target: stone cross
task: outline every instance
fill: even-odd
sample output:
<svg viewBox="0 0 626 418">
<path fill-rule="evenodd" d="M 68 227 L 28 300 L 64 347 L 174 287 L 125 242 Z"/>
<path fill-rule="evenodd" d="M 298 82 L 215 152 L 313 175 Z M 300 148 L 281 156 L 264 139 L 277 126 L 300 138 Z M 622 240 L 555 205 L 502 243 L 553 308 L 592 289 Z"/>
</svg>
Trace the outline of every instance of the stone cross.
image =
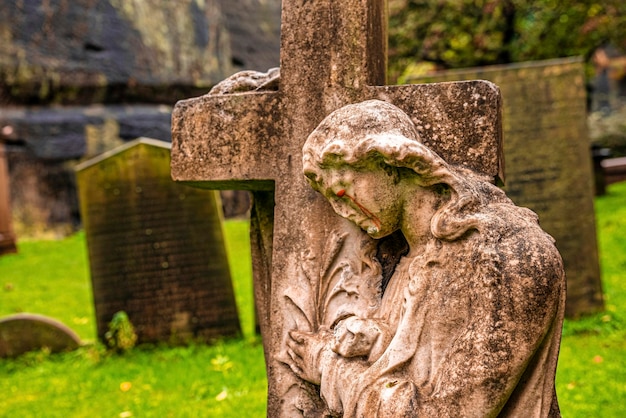
<svg viewBox="0 0 626 418">
<path fill-rule="evenodd" d="M 328 204 L 308 186 L 302 173 L 302 147 L 307 137 L 327 114 L 347 104 L 375 98 L 393 103 L 411 117 L 426 144 L 450 163 L 468 167 L 498 181 L 503 179 L 500 108 L 500 93 L 495 85 L 481 81 L 420 85 L 386 86 L 386 2 L 382 0 L 285 0 L 282 8 L 280 84 L 277 91 L 251 92 L 204 96 L 179 102 L 174 110 L 172 125 L 172 177 L 176 180 L 206 188 L 251 190 L 254 198 L 251 220 L 251 239 L 256 302 L 264 345 L 268 377 L 268 416 L 292 417 L 314 410 L 315 406 L 298 404 L 291 392 L 311 390 L 277 359 L 284 347 L 286 335 L 297 326 L 284 308 L 286 289 L 296 275 L 301 257 L 313 257 L 324 250 L 311 243 L 322 242 L 338 222 L 345 222 L 334 214 Z"/>
</svg>

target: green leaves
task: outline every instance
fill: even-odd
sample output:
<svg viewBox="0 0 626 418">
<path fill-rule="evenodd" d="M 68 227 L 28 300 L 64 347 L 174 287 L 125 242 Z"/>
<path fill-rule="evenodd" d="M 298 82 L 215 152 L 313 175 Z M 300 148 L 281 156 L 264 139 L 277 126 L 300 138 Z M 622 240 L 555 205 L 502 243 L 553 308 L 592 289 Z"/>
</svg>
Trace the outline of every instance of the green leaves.
<svg viewBox="0 0 626 418">
<path fill-rule="evenodd" d="M 563 2 L 554 0 L 538 2 L 527 0 L 390 0 L 389 44 L 390 79 L 396 80 L 411 62 L 428 61 L 436 64 L 441 68 L 460 68 L 580 55 L 589 58 L 595 48 L 605 43 L 611 43 L 618 47 L 626 47 L 626 3 L 621 0 L 609 0 L 602 2 L 587 0 Z"/>
</svg>

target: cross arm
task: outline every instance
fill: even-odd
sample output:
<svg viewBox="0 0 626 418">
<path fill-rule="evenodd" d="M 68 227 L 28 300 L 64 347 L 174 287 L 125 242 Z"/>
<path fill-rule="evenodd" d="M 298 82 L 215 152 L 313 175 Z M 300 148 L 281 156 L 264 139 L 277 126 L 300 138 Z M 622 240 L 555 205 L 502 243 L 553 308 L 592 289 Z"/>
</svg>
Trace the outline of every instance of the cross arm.
<svg viewBox="0 0 626 418">
<path fill-rule="evenodd" d="M 370 98 L 376 98 L 390 102 L 397 106 L 410 116 L 417 128 L 425 145 L 437 153 L 449 163 L 463 166 L 488 176 L 497 183 L 504 183 L 504 163 L 502 139 L 502 121 L 500 107 L 501 96 L 497 85 L 487 81 L 470 81 L 392 86 L 369 87 L 367 94 Z"/>
<path fill-rule="evenodd" d="M 172 115 L 172 131 L 171 172 L 174 180 L 193 184 L 200 187 L 215 189 L 274 190 L 274 181 L 279 175 L 280 159 L 289 158 L 278 153 L 281 148 L 280 95 L 276 92 L 250 92 L 225 95 L 207 95 L 177 102 Z"/>
</svg>

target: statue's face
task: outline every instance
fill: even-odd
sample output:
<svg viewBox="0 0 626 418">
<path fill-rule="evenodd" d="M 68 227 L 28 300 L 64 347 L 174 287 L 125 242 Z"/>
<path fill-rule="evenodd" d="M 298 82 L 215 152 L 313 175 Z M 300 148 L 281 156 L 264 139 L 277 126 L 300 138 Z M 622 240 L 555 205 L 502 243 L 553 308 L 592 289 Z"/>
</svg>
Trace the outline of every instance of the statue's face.
<svg viewBox="0 0 626 418">
<path fill-rule="evenodd" d="M 381 238 L 394 232 L 400 228 L 402 217 L 402 201 L 399 187 L 393 176 L 381 170 L 370 171 L 344 167 L 325 170 L 323 195 L 328 199 L 336 213 L 354 223 L 365 231 L 373 238 Z"/>
</svg>

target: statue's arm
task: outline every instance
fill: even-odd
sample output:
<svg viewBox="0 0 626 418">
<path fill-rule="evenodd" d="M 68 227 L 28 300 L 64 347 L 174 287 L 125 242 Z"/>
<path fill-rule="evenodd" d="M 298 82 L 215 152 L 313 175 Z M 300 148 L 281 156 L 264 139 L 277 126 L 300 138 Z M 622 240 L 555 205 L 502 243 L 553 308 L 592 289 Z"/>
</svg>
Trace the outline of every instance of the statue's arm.
<svg viewBox="0 0 626 418">
<path fill-rule="evenodd" d="M 467 319 L 449 345 L 433 348 L 443 353 L 436 366 L 430 372 L 429 385 L 420 386 L 417 401 L 419 416 L 497 416 L 503 407 L 510 408 L 511 404 L 506 405 L 512 394 L 524 397 L 524 402 L 531 401 L 527 408 L 541 408 L 537 413 L 527 411 L 529 416 L 545 416 L 550 406 L 553 393 L 545 391 L 553 386 L 562 320 L 565 285 L 561 259 L 553 245 L 546 240 L 527 237 L 523 240 L 509 237 L 509 241 L 501 243 L 494 255 L 494 262 L 477 268 L 478 275 L 470 279 L 472 286 L 467 289 L 471 295 Z M 446 310 L 442 308 L 441 313 L 446 316 Z"/>
<path fill-rule="evenodd" d="M 358 359 L 370 364 L 380 356 L 387 346 L 392 336 L 383 322 L 371 319 L 366 319 L 355 316 L 350 316 L 338 322 L 333 329 L 323 328 L 315 332 L 291 331 L 286 342 L 288 358 L 287 364 L 303 379 L 315 384 L 320 384 L 321 376 L 324 370 L 333 369 L 338 359 L 345 358 Z"/>
<path fill-rule="evenodd" d="M 486 416 L 497 415 L 519 385 L 533 387 L 536 392 L 532 395 L 540 398 L 546 395 L 543 391 L 546 379 L 554 379 L 554 371 L 547 356 L 551 355 L 550 348 L 561 334 L 558 318 L 560 291 L 555 289 L 541 298 L 528 286 L 521 286 L 499 301 L 490 298 L 485 294 L 481 296 L 492 309 L 478 310 L 471 318 L 472 322 L 466 330 L 462 332 L 441 360 L 440 367 L 435 372 L 430 391 L 422 402 L 425 412 L 442 412 L 454 407 L 459 411 L 449 410 L 460 416 Z M 506 287 L 501 290 L 503 296 L 510 291 Z M 521 279 L 531 281 L 532 277 Z M 537 416 L 529 412 L 528 416 Z"/>
<path fill-rule="evenodd" d="M 518 385 L 526 385 L 538 400 L 534 405 L 542 405 L 541 397 L 553 395 L 545 392 L 546 382 L 554 377 L 555 360 L 549 357 L 557 355 L 560 324 L 564 284 L 558 253 L 553 261 L 536 251 L 537 256 L 524 260 L 527 265 L 503 272 L 502 276 L 485 281 L 474 288 L 475 294 L 470 298 L 473 305 L 466 322 L 449 344 L 434 348 L 443 352 L 442 358 L 430 371 L 428 382 L 417 382 L 410 367 L 421 367 L 413 363 L 411 355 L 397 354 L 404 346 L 393 342 L 380 361 L 371 364 L 363 359 L 332 356 L 320 364 L 321 392 L 332 410 L 343 412 L 345 417 L 358 416 L 495 416 L 500 412 Z M 410 318 L 417 318 L 425 307 L 424 301 L 415 298 L 408 300 L 405 313 Z M 404 362 L 386 361 L 394 355 L 407 358 Z M 407 333 L 415 330 L 405 328 L 398 331 Z M 444 316 L 446 309 L 439 309 Z"/>
</svg>

